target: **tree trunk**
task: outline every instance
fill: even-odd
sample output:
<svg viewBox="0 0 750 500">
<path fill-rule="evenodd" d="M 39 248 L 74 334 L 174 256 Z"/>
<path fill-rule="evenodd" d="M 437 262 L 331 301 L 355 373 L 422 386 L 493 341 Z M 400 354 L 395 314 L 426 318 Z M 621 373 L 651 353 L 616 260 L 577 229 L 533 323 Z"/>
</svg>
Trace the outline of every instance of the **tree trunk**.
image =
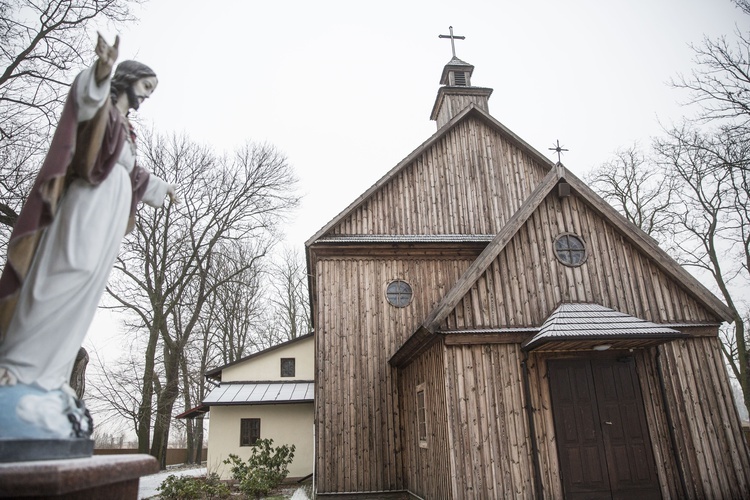
<svg viewBox="0 0 750 500">
<path fill-rule="evenodd" d="M 176 359 L 179 355 L 178 349 L 170 348 L 168 344 L 172 343 L 165 340 L 164 354 L 165 376 L 165 383 L 157 398 L 157 410 L 154 424 L 151 451 L 151 455 L 155 457 L 159 462 L 162 470 L 166 468 L 166 454 L 168 445 L 171 420 L 171 416 L 174 404 L 179 394 L 179 361 Z"/>
<path fill-rule="evenodd" d="M 184 403 L 184 407 L 186 411 L 192 408 L 193 404 L 191 400 L 190 387 L 190 379 L 187 364 L 186 357 L 184 354 L 184 350 L 182 350 L 180 356 L 180 362 L 182 382 L 182 387 Z M 194 433 L 195 429 L 194 420 L 191 418 L 185 418 L 186 434 L 186 463 L 201 463 L 195 461 L 194 440 Z"/>
<path fill-rule="evenodd" d="M 202 457 L 204 430 L 204 420 L 201 416 L 201 418 L 197 418 L 194 427 L 194 440 L 193 444 L 194 452 L 193 463 L 198 464 L 202 464 Z"/>
<path fill-rule="evenodd" d="M 154 390 L 155 374 L 154 370 L 155 366 L 155 355 L 158 338 L 158 330 L 152 326 L 149 336 L 149 340 L 145 355 L 145 365 L 142 382 L 142 396 L 137 418 L 137 429 L 138 449 L 139 453 L 149 453 L 150 445 L 151 424 L 152 410 L 151 412 Z"/>
<path fill-rule="evenodd" d="M 78 399 L 82 399 L 85 392 L 85 373 L 87 365 L 89 361 L 89 356 L 85 348 L 81 347 L 76 357 L 71 375 L 69 384 L 75 392 Z"/>
</svg>

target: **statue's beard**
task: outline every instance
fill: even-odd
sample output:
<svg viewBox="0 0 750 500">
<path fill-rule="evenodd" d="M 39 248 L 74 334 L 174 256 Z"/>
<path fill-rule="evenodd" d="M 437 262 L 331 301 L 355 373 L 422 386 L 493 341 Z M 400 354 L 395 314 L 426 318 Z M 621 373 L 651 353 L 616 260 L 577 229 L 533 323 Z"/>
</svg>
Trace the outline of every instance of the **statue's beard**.
<svg viewBox="0 0 750 500">
<path fill-rule="evenodd" d="M 131 85 L 126 88 L 126 93 L 128 100 L 130 108 L 137 111 L 139 107 L 140 103 L 138 98 L 132 85 Z"/>
</svg>

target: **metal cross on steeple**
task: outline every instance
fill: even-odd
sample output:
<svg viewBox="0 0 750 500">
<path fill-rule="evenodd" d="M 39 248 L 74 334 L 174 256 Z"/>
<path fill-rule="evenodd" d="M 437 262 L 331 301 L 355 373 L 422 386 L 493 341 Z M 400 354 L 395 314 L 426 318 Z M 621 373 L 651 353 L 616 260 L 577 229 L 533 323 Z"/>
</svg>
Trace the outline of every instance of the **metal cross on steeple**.
<svg viewBox="0 0 750 500">
<path fill-rule="evenodd" d="M 454 39 L 464 40 L 466 36 L 458 36 L 453 34 L 453 27 L 449 26 L 450 35 L 439 35 L 439 38 L 450 38 L 451 42 L 452 50 L 452 54 L 454 58 L 456 57 L 455 44 Z"/>
<path fill-rule="evenodd" d="M 556 142 L 555 147 L 551 148 L 548 148 L 548 149 L 556 152 L 558 156 L 558 163 L 562 162 L 561 161 L 561 156 L 562 152 L 566 152 L 570 150 L 562 148 L 560 144 L 559 145 L 559 140 L 556 140 Z"/>
</svg>

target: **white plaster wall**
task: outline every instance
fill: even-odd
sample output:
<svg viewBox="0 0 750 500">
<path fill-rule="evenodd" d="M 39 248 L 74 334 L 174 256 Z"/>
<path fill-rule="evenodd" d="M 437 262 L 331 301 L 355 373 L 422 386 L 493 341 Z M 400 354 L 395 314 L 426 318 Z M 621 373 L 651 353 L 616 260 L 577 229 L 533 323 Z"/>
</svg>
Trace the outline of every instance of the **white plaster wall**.
<svg viewBox="0 0 750 500">
<path fill-rule="evenodd" d="M 299 404 L 224 406 L 212 406 L 210 411 L 207 465 L 208 471 L 218 473 L 222 479 L 231 479 L 230 467 L 222 463 L 230 453 L 237 455 L 244 460 L 250 457 L 252 446 L 240 447 L 240 418 L 261 418 L 261 438 L 274 440 L 274 447 L 284 444 L 296 446 L 293 462 L 289 465 L 290 477 L 305 477 L 313 472 L 313 422 L 314 412 L 312 403 Z"/>
<path fill-rule="evenodd" d="M 222 370 L 222 382 L 243 381 L 271 381 L 314 380 L 314 336 L 308 338 L 251 358 L 246 361 L 226 368 Z M 280 358 L 295 358 L 295 377 L 280 377 Z"/>
</svg>

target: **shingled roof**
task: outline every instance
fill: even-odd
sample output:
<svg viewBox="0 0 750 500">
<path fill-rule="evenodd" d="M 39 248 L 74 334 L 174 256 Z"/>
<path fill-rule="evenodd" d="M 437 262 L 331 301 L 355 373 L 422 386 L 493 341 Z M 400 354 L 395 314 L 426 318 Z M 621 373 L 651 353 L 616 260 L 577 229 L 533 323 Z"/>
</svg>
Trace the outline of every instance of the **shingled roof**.
<svg viewBox="0 0 750 500">
<path fill-rule="evenodd" d="M 523 345 L 523 350 L 533 350 L 551 342 L 560 341 L 583 340 L 601 342 L 629 340 L 664 341 L 687 336 L 686 334 L 671 328 L 628 315 L 603 306 L 598 304 L 586 303 L 564 303 L 555 309 L 543 324 L 538 333 Z"/>
</svg>

